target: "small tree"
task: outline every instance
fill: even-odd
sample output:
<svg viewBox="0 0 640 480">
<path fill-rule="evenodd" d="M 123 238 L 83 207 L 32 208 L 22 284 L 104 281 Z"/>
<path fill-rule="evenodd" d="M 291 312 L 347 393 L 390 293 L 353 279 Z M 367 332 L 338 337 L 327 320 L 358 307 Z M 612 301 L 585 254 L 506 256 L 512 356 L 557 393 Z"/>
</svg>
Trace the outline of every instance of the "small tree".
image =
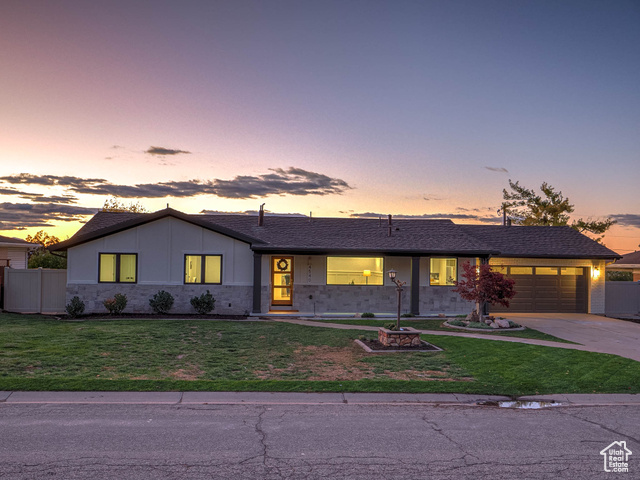
<svg viewBox="0 0 640 480">
<path fill-rule="evenodd" d="M 453 291 L 459 294 L 465 300 L 476 302 L 475 315 L 479 318 L 481 317 L 483 308 L 486 302 L 492 305 L 498 304 L 507 307 L 509 306 L 509 300 L 515 296 L 516 292 L 514 288 L 515 281 L 506 277 L 501 273 L 493 271 L 488 264 L 482 264 L 478 266 L 472 265 L 468 262 L 463 263 L 463 280 L 455 282 L 456 287 Z"/>
<path fill-rule="evenodd" d="M 26 237 L 26 241 L 31 243 L 38 244 L 38 248 L 29 252 L 28 264 L 28 268 L 39 268 L 66 269 L 67 265 L 66 253 L 60 254 L 51 254 L 47 248 L 60 242 L 58 237 L 51 235 L 41 229 L 33 236 L 29 235 Z"/>
</svg>

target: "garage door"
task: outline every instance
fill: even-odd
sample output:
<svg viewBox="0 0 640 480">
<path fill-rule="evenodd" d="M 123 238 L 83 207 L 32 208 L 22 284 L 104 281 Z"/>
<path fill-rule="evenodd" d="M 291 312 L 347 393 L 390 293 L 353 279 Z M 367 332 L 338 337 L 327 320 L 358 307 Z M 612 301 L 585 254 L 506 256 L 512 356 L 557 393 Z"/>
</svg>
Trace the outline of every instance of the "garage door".
<svg viewBox="0 0 640 480">
<path fill-rule="evenodd" d="M 515 280 L 516 295 L 510 302 L 510 308 L 499 306 L 491 306 L 490 310 L 494 312 L 518 312 L 551 313 L 555 312 L 572 313 L 587 313 L 587 284 L 586 269 L 581 267 L 543 267 L 512 266 L 508 267 L 497 267 L 493 269 L 500 271 L 510 278 Z"/>
</svg>

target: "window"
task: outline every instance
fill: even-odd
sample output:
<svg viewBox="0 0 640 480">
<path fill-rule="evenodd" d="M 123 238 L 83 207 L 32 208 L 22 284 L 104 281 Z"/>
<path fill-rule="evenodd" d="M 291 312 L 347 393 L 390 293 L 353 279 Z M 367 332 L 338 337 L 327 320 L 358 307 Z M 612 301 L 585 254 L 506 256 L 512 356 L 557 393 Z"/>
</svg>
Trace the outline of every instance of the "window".
<svg viewBox="0 0 640 480">
<path fill-rule="evenodd" d="M 512 267 L 514 266 L 510 267 L 510 274 L 513 275 L 532 275 L 533 273 L 533 268 L 531 267 Z"/>
<path fill-rule="evenodd" d="M 222 272 L 222 255 L 185 255 L 185 284 L 221 284 Z"/>
<path fill-rule="evenodd" d="M 383 257 L 327 257 L 327 285 L 383 285 L 384 278 Z"/>
<path fill-rule="evenodd" d="M 558 275 L 558 268 L 556 267 L 536 267 L 535 272 L 536 275 Z"/>
<path fill-rule="evenodd" d="M 430 258 L 430 285 L 435 286 L 441 285 L 442 286 L 453 286 L 457 280 L 457 258 Z"/>
<path fill-rule="evenodd" d="M 99 256 L 99 282 L 104 283 L 136 283 L 137 279 L 137 254 L 111 253 L 101 253 Z"/>
<path fill-rule="evenodd" d="M 583 275 L 583 268 L 581 267 L 561 267 L 561 275 L 564 275 L 579 276 Z"/>
</svg>

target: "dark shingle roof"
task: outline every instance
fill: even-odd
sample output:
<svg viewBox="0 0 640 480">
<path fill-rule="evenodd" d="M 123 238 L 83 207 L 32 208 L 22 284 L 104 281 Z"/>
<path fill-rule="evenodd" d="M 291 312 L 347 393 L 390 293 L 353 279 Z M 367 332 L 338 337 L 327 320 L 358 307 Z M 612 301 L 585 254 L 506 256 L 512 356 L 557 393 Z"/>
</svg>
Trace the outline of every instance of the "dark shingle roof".
<svg viewBox="0 0 640 480">
<path fill-rule="evenodd" d="M 7 243 L 16 244 L 22 246 L 37 246 L 32 243 L 26 241 L 26 240 L 10 237 L 0 235 L 0 243 Z"/>
<path fill-rule="evenodd" d="M 70 239 L 57 245 L 54 249 L 61 250 L 138 225 L 169 216 L 178 218 L 249 243 L 254 251 L 299 253 L 346 252 L 376 252 L 390 254 L 417 254 L 493 255 L 527 257 L 586 258 L 619 258 L 617 254 L 569 227 L 537 227 L 458 225 L 449 220 L 412 219 L 394 220 L 390 237 L 387 220 L 344 218 L 316 218 L 285 216 L 265 216 L 263 227 L 258 225 L 258 217 L 243 215 L 190 215 L 170 209 L 166 209 L 150 214 L 99 212 Z"/>
<path fill-rule="evenodd" d="M 636 251 L 631 253 L 623 255 L 620 259 L 613 264 L 614 265 L 639 265 L 640 263 L 640 251 Z"/>
<path fill-rule="evenodd" d="M 490 244 L 500 251 L 500 256 L 508 257 L 571 258 L 619 258 L 618 254 L 568 226 L 497 226 L 475 225 L 460 225 L 461 228 L 471 235 Z"/>
</svg>

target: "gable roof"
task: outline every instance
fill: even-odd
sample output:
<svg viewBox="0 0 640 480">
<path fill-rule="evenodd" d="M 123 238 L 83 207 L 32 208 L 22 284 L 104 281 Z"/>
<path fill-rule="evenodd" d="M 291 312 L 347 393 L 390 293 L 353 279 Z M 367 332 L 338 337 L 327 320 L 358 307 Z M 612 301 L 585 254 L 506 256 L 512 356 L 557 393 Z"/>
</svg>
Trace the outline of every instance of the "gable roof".
<svg viewBox="0 0 640 480">
<path fill-rule="evenodd" d="M 620 258 L 620 255 L 568 226 L 538 226 L 466 225 L 459 225 L 464 230 L 475 237 L 490 243 L 499 251 L 501 257 L 552 258 L 578 258 L 601 259 L 613 259 Z"/>
<path fill-rule="evenodd" d="M 640 251 L 636 251 L 631 253 L 623 255 L 618 261 L 616 261 L 614 265 L 640 265 Z"/>
<path fill-rule="evenodd" d="M 35 248 L 39 245 L 26 241 L 26 240 L 10 237 L 0 235 L 0 246 L 17 247 L 22 247 Z"/>
<path fill-rule="evenodd" d="M 152 213 L 110 212 L 99 212 L 91 219 L 72 237 L 49 248 L 50 251 L 66 250 L 71 247 L 75 246 L 132 228 L 154 221 L 169 217 L 176 218 L 250 244 L 259 243 L 259 239 L 248 236 L 221 226 L 204 222 L 200 215 L 189 215 L 170 208 L 168 208 Z"/>
<path fill-rule="evenodd" d="M 526 257 L 567 258 L 620 258 L 617 254 L 569 227 L 541 227 L 458 225 L 449 220 L 415 219 L 393 219 L 390 236 L 388 220 L 351 218 L 317 218 L 286 216 L 266 216 L 261 227 L 256 216 L 226 214 L 222 215 L 187 214 L 168 208 L 154 213 L 99 212 L 70 239 L 56 245 L 50 250 L 63 250 L 93 240 L 166 217 L 173 217 L 248 243 L 254 251 L 268 253 L 313 254 L 332 253 L 355 254 L 374 253 L 392 255 L 428 255 L 485 256 L 492 255 Z"/>
</svg>

